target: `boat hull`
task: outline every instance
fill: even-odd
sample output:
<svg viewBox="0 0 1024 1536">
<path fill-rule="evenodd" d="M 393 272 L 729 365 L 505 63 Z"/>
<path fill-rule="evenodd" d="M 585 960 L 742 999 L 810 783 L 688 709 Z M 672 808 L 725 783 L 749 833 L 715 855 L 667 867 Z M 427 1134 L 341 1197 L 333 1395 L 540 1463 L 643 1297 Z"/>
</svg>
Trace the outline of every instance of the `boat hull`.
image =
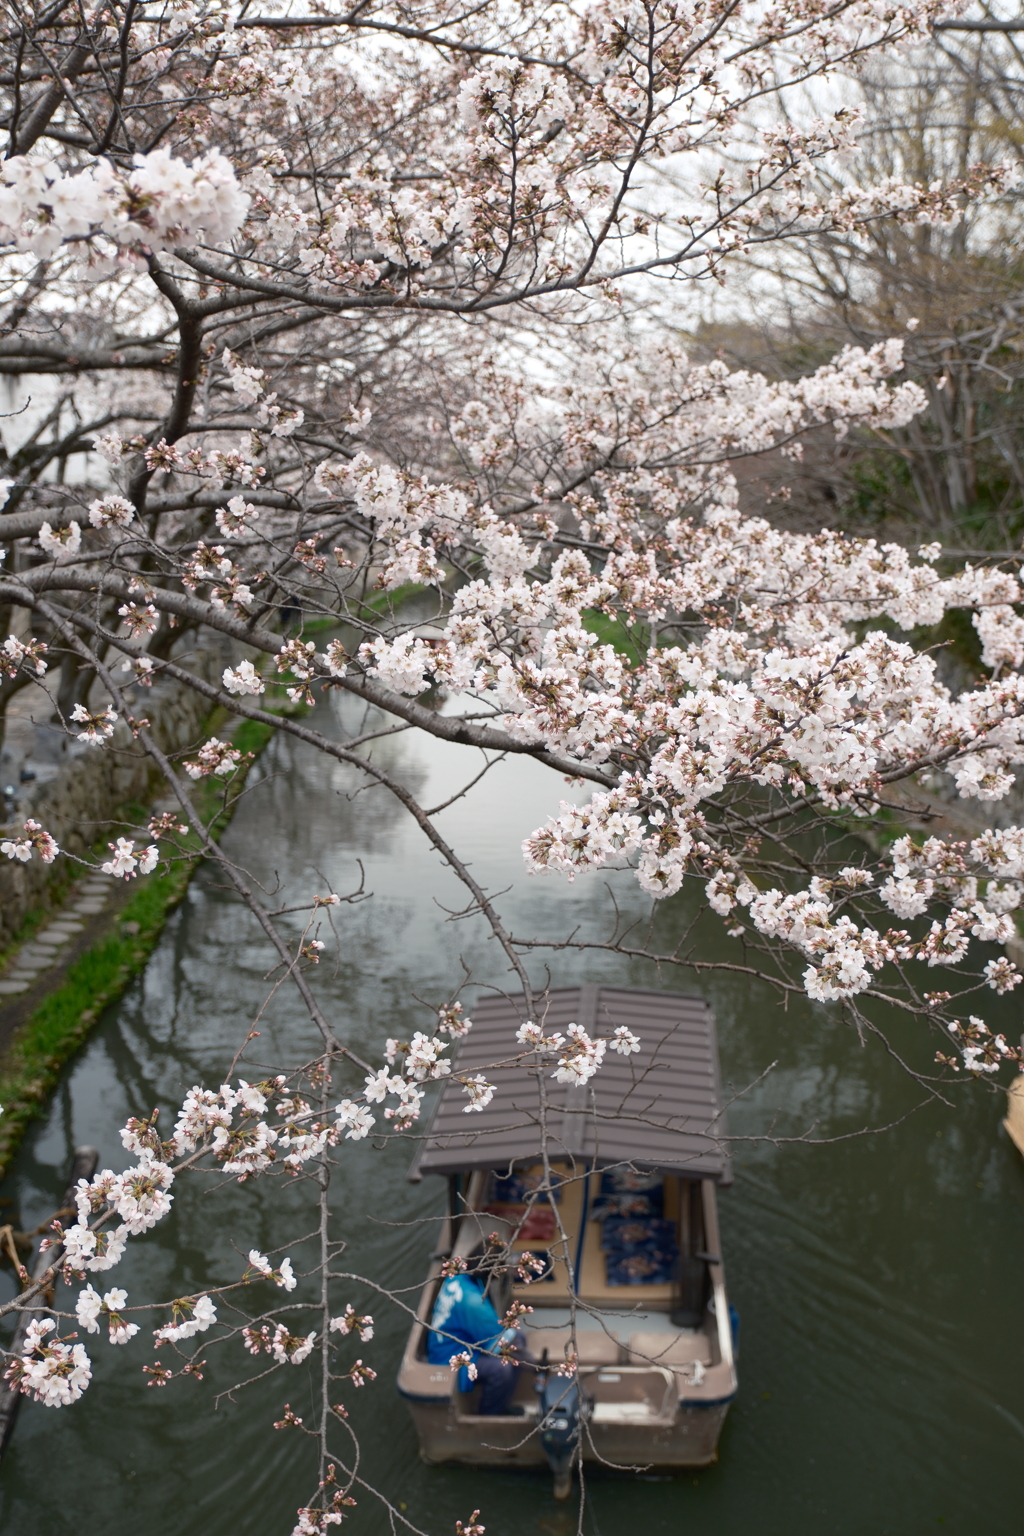
<svg viewBox="0 0 1024 1536">
<path fill-rule="evenodd" d="M 681 1404 L 672 1422 L 664 1425 L 588 1425 L 583 1460 L 630 1470 L 651 1467 L 701 1467 L 717 1460 L 717 1446 L 730 1404 L 726 1401 L 693 1406 Z M 536 1420 L 494 1418 L 459 1414 L 452 1402 L 426 1403 L 406 1400 L 417 1433 L 421 1458 L 432 1465 L 448 1463 L 490 1467 L 546 1467 L 546 1460 L 534 1429 Z"/>
</svg>

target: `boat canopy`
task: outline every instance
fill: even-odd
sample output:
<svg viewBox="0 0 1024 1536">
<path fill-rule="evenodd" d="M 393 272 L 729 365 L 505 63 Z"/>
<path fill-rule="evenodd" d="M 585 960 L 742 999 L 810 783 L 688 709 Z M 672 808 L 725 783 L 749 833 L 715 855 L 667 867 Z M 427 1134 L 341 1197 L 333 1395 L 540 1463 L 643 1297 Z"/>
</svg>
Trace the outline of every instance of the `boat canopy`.
<svg viewBox="0 0 1024 1536">
<path fill-rule="evenodd" d="M 700 996 L 590 985 L 548 991 L 540 1021 L 546 1034 L 565 1033 L 570 1022 L 580 1024 L 590 1036 L 609 1037 L 617 1026 L 628 1026 L 641 1040 L 640 1052 L 623 1056 L 608 1049 L 598 1072 L 582 1087 L 555 1082 L 551 1065 L 541 1068 L 548 1090 L 547 1129 L 550 1158 L 579 1160 L 597 1168 L 619 1164 L 730 1183 L 731 1169 L 726 1145 L 713 1012 Z M 460 1042 L 454 1064 L 459 1073 L 483 1072 L 496 1091 L 484 1110 L 466 1113 L 467 1097 L 459 1082 L 448 1081 L 442 1090 L 408 1177 L 417 1180 L 427 1173 L 452 1174 L 475 1168 L 501 1168 L 538 1158 L 543 1141 L 537 1066 L 511 1060 L 520 1051 L 515 1032 L 528 1018 L 523 995 L 485 998 L 472 1009 L 473 1029 Z"/>
</svg>

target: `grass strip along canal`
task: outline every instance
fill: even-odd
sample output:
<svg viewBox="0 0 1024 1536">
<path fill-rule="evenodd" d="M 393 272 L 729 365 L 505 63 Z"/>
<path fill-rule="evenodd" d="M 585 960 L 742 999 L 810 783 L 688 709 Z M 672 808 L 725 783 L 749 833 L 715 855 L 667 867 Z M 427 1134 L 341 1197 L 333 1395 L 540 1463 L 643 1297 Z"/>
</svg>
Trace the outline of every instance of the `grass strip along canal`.
<svg viewBox="0 0 1024 1536">
<path fill-rule="evenodd" d="M 107 854 L 105 843 L 95 848 L 97 866 L 67 888 L 60 911 L 38 909 L 29 915 L 16 941 L 7 952 L 0 980 L 0 1175 L 4 1175 L 30 1121 L 39 1115 L 59 1081 L 61 1071 L 96 1025 L 104 1008 L 117 1000 L 133 977 L 143 969 L 171 911 L 179 904 L 200 861 L 200 838 L 193 828 L 180 841 L 184 851 L 134 888 L 98 871 Z M 243 754 L 243 761 L 227 784 L 207 779 L 192 786 L 192 798 L 212 836 L 219 837 L 231 819 L 254 761 L 273 737 L 273 727 L 246 719 L 232 732 L 232 745 Z M 144 815 L 142 806 L 124 806 L 124 822 L 138 823 Z M 221 720 L 221 712 L 209 719 L 204 739 Z"/>
</svg>

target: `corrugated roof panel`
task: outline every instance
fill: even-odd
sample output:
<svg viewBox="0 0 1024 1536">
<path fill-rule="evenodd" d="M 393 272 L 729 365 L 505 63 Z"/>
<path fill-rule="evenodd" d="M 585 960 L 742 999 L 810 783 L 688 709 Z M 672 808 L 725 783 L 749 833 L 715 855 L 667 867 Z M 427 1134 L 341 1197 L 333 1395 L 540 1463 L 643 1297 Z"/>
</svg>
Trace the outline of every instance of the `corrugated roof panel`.
<svg viewBox="0 0 1024 1536">
<path fill-rule="evenodd" d="M 602 1067 L 583 1089 L 554 1082 L 550 1066 L 539 1070 L 516 1060 L 516 1029 L 527 1018 L 522 997 L 485 998 L 473 1010 L 474 1028 L 459 1044 L 455 1065 L 459 1072 L 485 1071 L 496 1092 L 486 1110 L 466 1114 L 466 1095 L 456 1082 L 441 1090 L 425 1139 L 411 1171 L 412 1178 L 431 1172 L 444 1174 L 475 1167 L 498 1167 L 540 1155 L 545 1122 L 551 1157 L 576 1156 L 599 1167 L 623 1161 L 728 1183 L 731 1177 L 720 1091 L 714 1017 L 707 1003 L 698 996 L 586 985 L 549 991 L 540 1021 L 549 1032 L 577 1021 L 591 1033 L 607 1036 L 619 1025 L 627 1025 L 641 1038 L 641 1051 L 626 1058 L 607 1051 Z M 541 1113 L 540 1074 L 546 1087 L 547 1107 Z"/>
</svg>

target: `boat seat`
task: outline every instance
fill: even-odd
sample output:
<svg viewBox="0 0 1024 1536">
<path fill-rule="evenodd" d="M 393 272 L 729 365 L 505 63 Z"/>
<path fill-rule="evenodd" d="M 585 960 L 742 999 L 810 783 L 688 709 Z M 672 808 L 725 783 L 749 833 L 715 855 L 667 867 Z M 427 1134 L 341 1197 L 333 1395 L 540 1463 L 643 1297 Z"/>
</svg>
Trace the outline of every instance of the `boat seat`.
<svg viewBox="0 0 1024 1536">
<path fill-rule="evenodd" d="M 602 1331 L 590 1328 L 576 1331 L 578 1361 L 582 1367 L 621 1364 L 621 1348 L 617 1342 Z M 533 1360 L 539 1362 L 546 1346 L 549 1362 L 556 1364 L 564 1360 L 570 1337 L 569 1327 L 547 1329 L 531 1327 L 525 1330 Z"/>
<path fill-rule="evenodd" d="M 652 1364 L 670 1369 L 678 1369 L 699 1361 L 706 1366 L 712 1363 L 710 1343 L 706 1335 L 701 1332 L 672 1335 L 665 1332 L 648 1331 L 631 1334 L 628 1343 L 628 1362 L 635 1365 Z"/>
</svg>

